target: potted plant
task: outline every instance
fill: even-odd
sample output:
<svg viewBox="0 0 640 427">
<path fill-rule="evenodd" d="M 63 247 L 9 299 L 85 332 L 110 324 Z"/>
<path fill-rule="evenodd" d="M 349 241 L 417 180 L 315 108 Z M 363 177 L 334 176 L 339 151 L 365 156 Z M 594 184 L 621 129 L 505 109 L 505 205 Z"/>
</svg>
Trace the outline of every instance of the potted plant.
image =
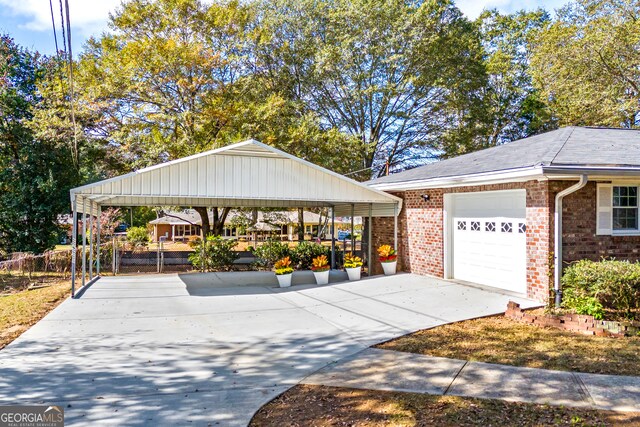
<svg viewBox="0 0 640 427">
<path fill-rule="evenodd" d="M 397 263 L 397 252 L 388 245 L 382 245 L 377 249 L 379 256 L 379 260 L 381 263 L 385 275 L 392 275 L 396 273 Z"/>
<path fill-rule="evenodd" d="M 292 277 L 294 269 L 291 266 L 291 262 L 290 257 L 287 256 L 277 261 L 274 266 L 274 270 L 280 287 L 282 288 L 291 286 Z"/>
<path fill-rule="evenodd" d="M 361 276 L 361 272 L 363 263 L 361 258 L 353 255 L 353 253 L 346 253 L 344 260 L 344 267 L 348 275 L 349 280 L 352 281 L 360 280 Z"/>
<path fill-rule="evenodd" d="M 314 258 L 313 257 L 311 269 L 313 271 L 317 285 L 329 284 L 329 277 L 330 267 L 326 255 L 321 255 Z"/>
</svg>

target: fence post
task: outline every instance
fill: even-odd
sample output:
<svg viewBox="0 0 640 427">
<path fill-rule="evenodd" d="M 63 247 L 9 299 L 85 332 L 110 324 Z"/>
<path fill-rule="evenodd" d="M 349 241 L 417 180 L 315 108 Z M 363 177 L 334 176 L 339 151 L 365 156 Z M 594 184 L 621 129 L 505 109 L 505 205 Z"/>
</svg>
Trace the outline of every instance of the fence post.
<svg viewBox="0 0 640 427">
<path fill-rule="evenodd" d="M 164 268 L 164 242 L 162 239 L 160 242 L 160 255 L 161 259 L 160 264 L 160 272 L 163 272 Z"/>
</svg>

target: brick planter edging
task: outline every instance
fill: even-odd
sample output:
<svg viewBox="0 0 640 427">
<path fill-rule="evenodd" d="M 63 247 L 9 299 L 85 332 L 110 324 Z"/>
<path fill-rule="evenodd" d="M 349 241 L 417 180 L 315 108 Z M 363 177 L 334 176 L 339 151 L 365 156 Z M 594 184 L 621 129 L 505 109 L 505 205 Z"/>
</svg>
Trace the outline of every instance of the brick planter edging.
<svg viewBox="0 0 640 427">
<path fill-rule="evenodd" d="M 556 315 L 547 314 L 543 315 L 537 315 L 531 314 L 520 308 L 521 306 L 513 301 L 509 301 L 505 315 L 508 318 L 525 323 L 543 327 L 553 327 L 583 334 L 610 337 L 621 337 L 637 335 L 640 330 L 640 325 L 626 324 L 620 322 L 597 320 L 593 316 L 576 314 Z"/>
</svg>

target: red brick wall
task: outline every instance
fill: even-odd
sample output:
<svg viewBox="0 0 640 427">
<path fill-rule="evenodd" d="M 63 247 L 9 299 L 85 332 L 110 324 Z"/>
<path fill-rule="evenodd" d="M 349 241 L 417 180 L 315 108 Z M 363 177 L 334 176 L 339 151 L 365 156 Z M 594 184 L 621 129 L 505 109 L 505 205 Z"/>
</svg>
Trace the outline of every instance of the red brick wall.
<svg viewBox="0 0 640 427">
<path fill-rule="evenodd" d="M 550 207 L 550 198 L 547 182 L 530 181 L 525 183 L 516 183 L 437 189 L 414 190 L 395 194 L 405 200 L 399 216 L 398 227 L 399 270 L 420 274 L 433 275 L 439 277 L 444 277 L 443 203 L 444 193 L 454 193 L 522 189 L 527 189 L 527 269 L 528 297 L 543 301 L 547 299 L 549 286 L 549 261 L 552 230 L 549 223 Z M 373 247 L 393 243 L 393 218 L 374 218 L 372 232 Z M 380 264 L 374 261 L 373 274 L 381 274 Z M 425 201 L 420 197 L 425 194 L 429 195 L 429 201 Z"/>
<path fill-rule="evenodd" d="M 563 257 L 564 265 L 582 259 L 598 260 L 604 257 L 635 261 L 640 260 L 640 236 L 596 236 L 596 190 L 597 184 L 589 181 L 584 188 L 565 197 L 563 203 Z M 553 181 L 550 185 L 550 189 L 552 200 L 559 191 L 576 183 L 572 182 Z M 551 214 L 554 214 L 553 204 Z"/>
</svg>

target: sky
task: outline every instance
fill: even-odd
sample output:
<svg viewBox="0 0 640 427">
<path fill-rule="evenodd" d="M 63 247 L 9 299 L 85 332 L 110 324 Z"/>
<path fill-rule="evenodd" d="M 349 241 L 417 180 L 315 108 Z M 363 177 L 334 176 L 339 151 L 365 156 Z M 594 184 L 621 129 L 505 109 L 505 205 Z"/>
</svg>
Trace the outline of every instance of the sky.
<svg viewBox="0 0 640 427">
<path fill-rule="evenodd" d="M 19 44 L 32 50 L 37 50 L 42 53 L 51 54 L 55 52 L 55 46 L 51 18 L 50 3 L 46 0 L 0 0 L 0 34 L 7 33 Z M 91 35 L 98 35 L 108 29 L 107 24 L 109 17 L 109 13 L 114 11 L 119 5 L 122 0 L 69 0 L 69 4 L 71 20 L 72 44 L 74 56 L 81 51 L 82 45 Z M 457 0 L 456 4 L 469 18 L 474 19 L 486 8 L 495 8 L 505 13 L 509 13 L 522 9 L 535 9 L 539 7 L 545 8 L 551 12 L 565 4 L 568 0 Z M 60 5 L 59 0 L 52 0 L 54 15 L 56 22 L 59 45 L 62 49 L 62 38 L 60 26 Z"/>
</svg>

